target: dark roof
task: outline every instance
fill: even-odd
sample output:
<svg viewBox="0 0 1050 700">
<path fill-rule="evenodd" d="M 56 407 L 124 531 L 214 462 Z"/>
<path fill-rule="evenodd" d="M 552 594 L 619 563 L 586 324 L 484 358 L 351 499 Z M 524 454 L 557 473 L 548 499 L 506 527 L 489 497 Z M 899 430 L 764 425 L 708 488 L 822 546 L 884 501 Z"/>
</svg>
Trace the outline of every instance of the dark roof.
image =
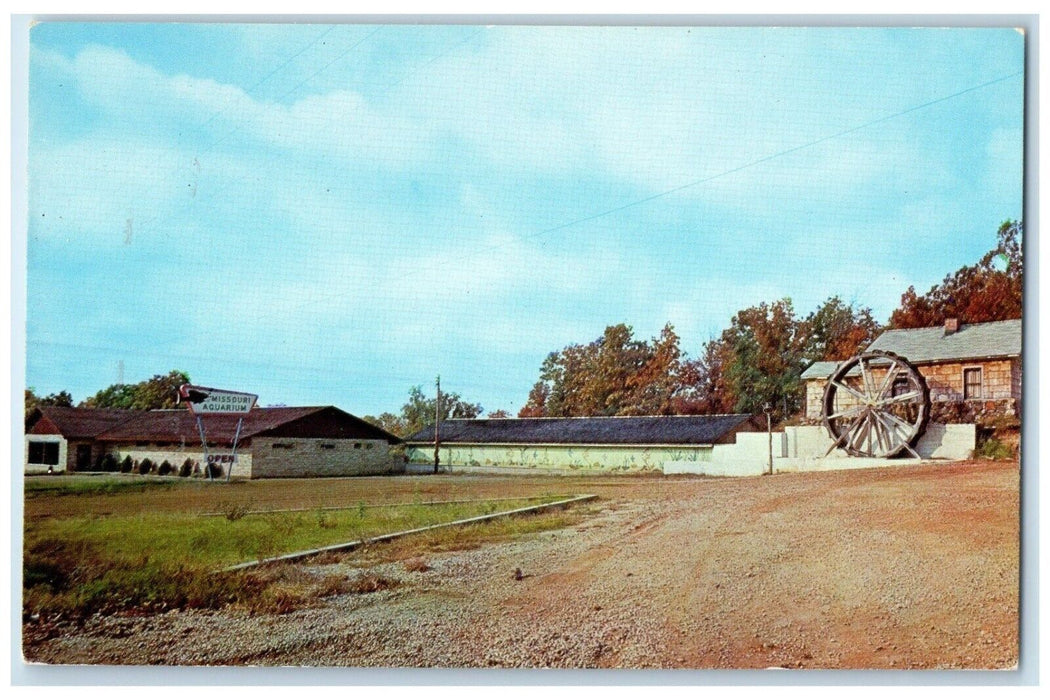
<svg viewBox="0 0 1050 700">
<path fill-rule="evenodd" d="M 242 440 L 257 435 L 282 435 L 300 437 L 382 439 L 391 442 L 400 441 L 397 437 L 333 406 L 314 407 L 283 407 L 255 408 L 245 415 L 240 434 Z M 200 440 L 195 417 L 184 408 L 143 412 L 99 435 L 99 439 L 112 442 L 131 441 L 184 441 L 188 443 Z M 232 442 L 236 432 L 239 414 L 211 414 L 201 417 L 208 442 Z"/>
<path fill-rule="evenodd" d="M 1012 320 L 974 324 L 961 324 L 956 332 L 946 335 L 943 327 L 892 330 L 884 332 L 869 346 L 868 350 L 881 350 L 893 352 L 906 358 L 913 363 L 1020 356 L 1022 343 L 1022 321 Z"/>
<path fill-rule="evenodd" d="M 26 417 L 26 432 L 33 434 L 60 434 L 67 439 L 88 440 L 93 439 L 99 434 L 136 415 L 136 411 L 101 409 L 90 409 L 70 407 L 41 406 L 32 410 Z"/>
<path fill-rule="evenodd" d="M 27 433 L 44 434 L 60 434 L 69 439 L 94 439 L 112 442 L 142 441 L 195 443 L 200 440 L 195 417 L 186 409 L 170 409 L 147 411 L 133 411 L 77 408 L 41 407 L 27 415 Z M 256 435 L 275 435 L 291 437 L 312 437 L 336 439 L 381 439 L 391 442 L 400 442 L 397 437 L 333 406 L 314 407 L 287 407 L 255 408 L 244 416 L 240 437 L 246 439 Z M 235 414 L 210 414 L 202 418 L 208 442 L 231 443 L 235 434 L 239 416 Z"/>
<path fill-rule="evenodd" d="M 446 443 L 577 444 L 711 444 L 748 422 L 752 416 L 745 414 L 724 414 L 718 415 L 620 417 L 496 419 L 456 419 L 444 421 L 440 424 L 440 441 Z M 433 443 L 435 429 L 432 425 L 406 438 L 404 442 Z"/>
</svg>

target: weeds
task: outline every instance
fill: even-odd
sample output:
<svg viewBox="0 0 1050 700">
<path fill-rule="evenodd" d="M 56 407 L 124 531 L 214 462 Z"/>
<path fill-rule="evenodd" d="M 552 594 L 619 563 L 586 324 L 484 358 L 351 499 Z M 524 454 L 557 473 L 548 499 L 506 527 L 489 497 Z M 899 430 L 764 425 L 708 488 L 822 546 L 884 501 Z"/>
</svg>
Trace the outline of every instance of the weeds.
<svg viewBox="0 0 1050 700">
<path fill-rule="evenodd" d="M 252 502 L 250 498 L 247 502 L 241 503 L 233 503 L 221 502 L 219 508 L 226 520 L 232 522 L 238 521 L 250 513 L 252 509 Z"/>
<path fill-rule="evenodd" d="M 403 562 L 403 565 L 406 571 L 413 572 L 423 572 L 427 571 L 431 568 L 422 557 L 414 557 Z"/>
<path fill-rule="evenodd" d="M 997 460 L 1004 460 L 1013 459 L 1015 456 L 1014 450 L 1008 445 L 997 438 L 991 437 L 984 441 L 977 448 L 974 453 L 975 457 Z"/>
</svg>

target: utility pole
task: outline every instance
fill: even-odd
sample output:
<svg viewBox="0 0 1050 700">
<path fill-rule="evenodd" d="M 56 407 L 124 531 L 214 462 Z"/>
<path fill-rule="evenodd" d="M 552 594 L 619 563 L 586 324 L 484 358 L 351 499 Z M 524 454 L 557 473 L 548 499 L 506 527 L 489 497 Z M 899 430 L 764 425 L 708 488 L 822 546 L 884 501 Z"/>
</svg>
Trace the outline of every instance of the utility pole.
<svg viewBox="0 0 1050 700">
<path fill-rule="evenodd" d="M 436 381 L 436 386 L 437 392 L 435 405 L 434 442 L 434 474 L 438 474 L 440 461 L 439 452 L 439 434 L 440 414 L 441 402 L 440 375 L 438 375 Z"/>
<path fill-rule="evenodd" d="M 763 409 L 767 417 L 768 449 L 768 474 L 773 475 L 773 447 L 772 438 L 771 419 L 772 407 L 771 403 L 766 402 Z"/>
</svg>

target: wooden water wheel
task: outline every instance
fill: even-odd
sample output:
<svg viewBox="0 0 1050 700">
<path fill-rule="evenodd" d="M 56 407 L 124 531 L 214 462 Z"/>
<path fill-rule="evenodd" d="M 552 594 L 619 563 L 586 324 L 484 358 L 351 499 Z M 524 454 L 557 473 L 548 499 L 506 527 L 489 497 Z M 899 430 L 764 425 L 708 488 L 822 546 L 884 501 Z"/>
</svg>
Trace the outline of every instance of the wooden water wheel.
<svg viewBox="0 0 1050 700">
<path fill-rule="evenodd" d="M 823 421 L 834 443 L 828 450 L 828 455 L 836 448 L 843 448 L 850 456 L 883 458 L 897 456 L 906 451 L 918 459 L 914 446 L 925 431 L 930 415 L 929 390 L 923 377 L 907 359 L 890 352 L 870 351 L 854 357 L 841 364 L 828 380 L 823 397 L 822 410 Z"/>
</svg>

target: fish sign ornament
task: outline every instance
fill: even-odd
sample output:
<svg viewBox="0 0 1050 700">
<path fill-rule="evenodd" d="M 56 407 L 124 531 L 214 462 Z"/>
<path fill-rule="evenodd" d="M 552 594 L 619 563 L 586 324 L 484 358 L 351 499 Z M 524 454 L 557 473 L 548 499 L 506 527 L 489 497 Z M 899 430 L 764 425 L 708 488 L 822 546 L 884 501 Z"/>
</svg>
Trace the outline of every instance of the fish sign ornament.
<svg viewBox="0 0 1050 700">
<path fill-rule="evenodd" d="M 258 399 L 257 395 L 241 392 L 185 384 L 179 387 L 179 403 L 185 403 L 193 415 L 210 414 L 246 414 L 250 412 Z"/>
</svg>

